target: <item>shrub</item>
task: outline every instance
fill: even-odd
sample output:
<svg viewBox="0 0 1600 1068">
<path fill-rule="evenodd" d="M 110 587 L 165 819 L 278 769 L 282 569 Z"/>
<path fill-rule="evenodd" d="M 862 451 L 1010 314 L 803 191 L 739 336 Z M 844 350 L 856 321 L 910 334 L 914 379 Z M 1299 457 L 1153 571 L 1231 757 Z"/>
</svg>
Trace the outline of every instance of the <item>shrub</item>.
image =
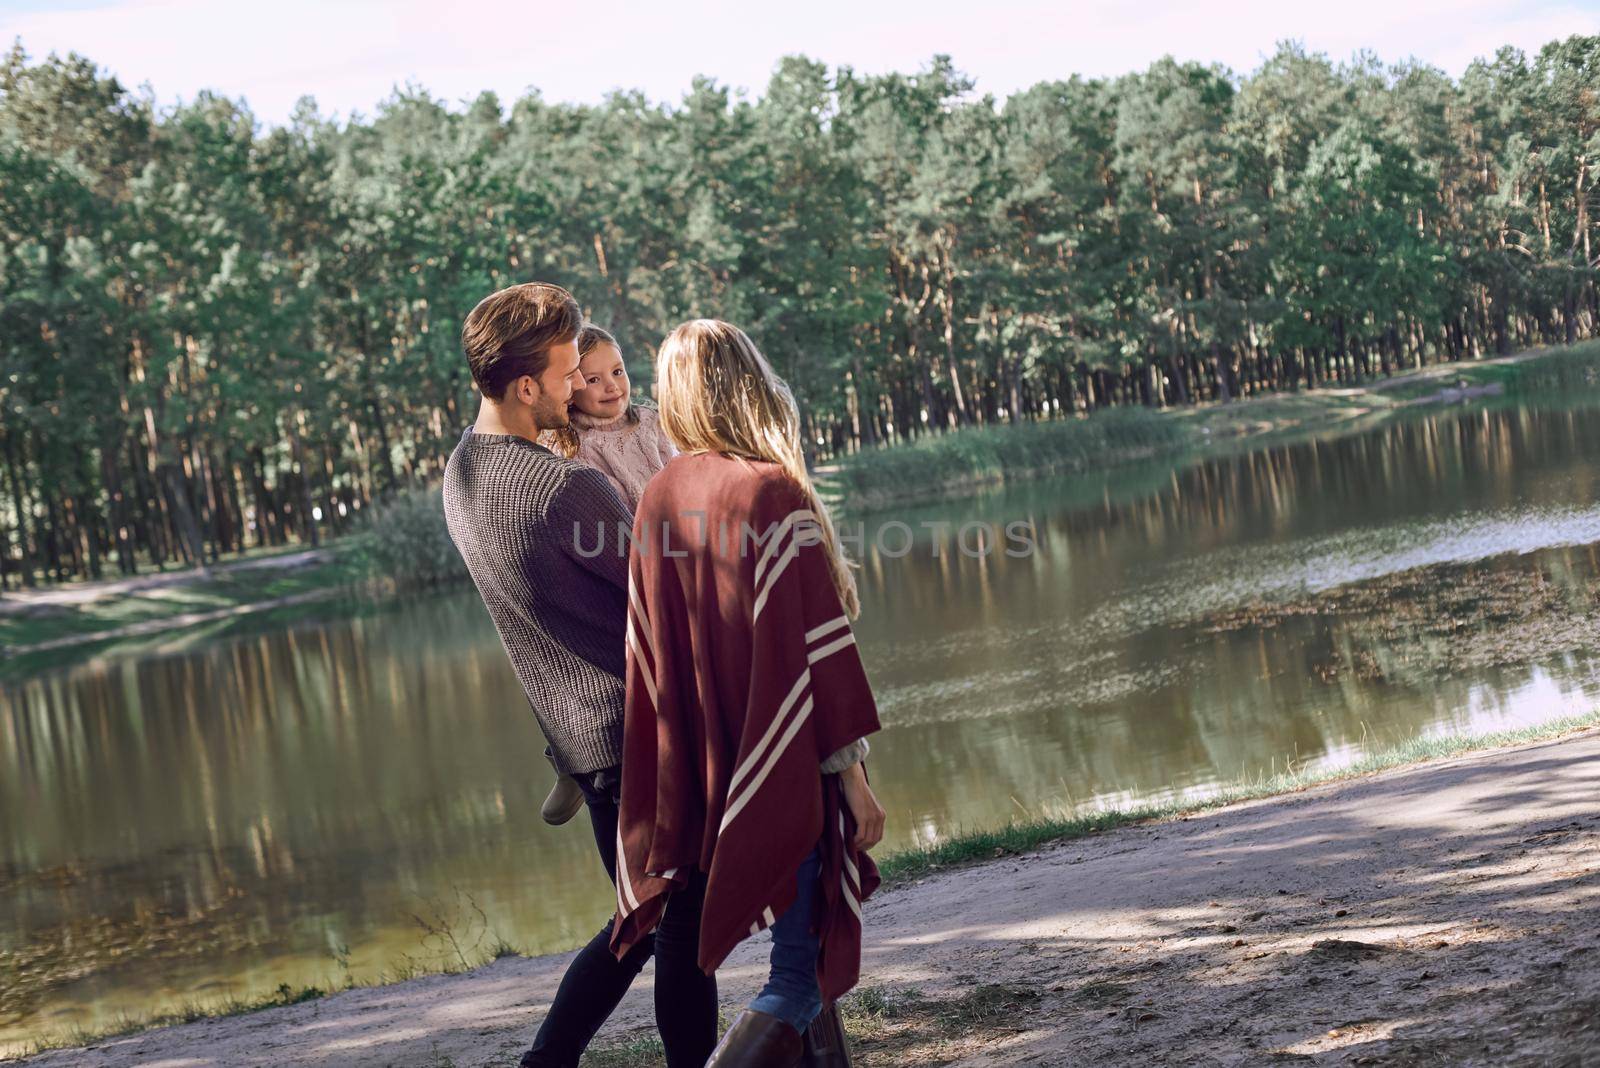
<svg viewBox="0 0 1600 1068">
<path fill-rule="evenodd" d="M 1539 358 L 1507 366 L 1504 370 L 1508 391 L 1517 394 L 1551 393 L 1600 388 L 1600 343 L 1584 342 Z"/>
<path fill-rule="evenodd" d="M 1167 414 L 1143 408 L 1120 408 L 1100 412 L 1088 417 L 1046 422 L 964 429 L 925 437 L 913 443 L 862 452 L 841 461 L 833 481 L 844 500 L 852 507 L 871 507 L 902 500 L 939 495 L 939 491 L 1050 473 L 1073 473 L 1107 466 L 1179 446 L 1186 438 L 1186 430 Z"/>
<path fill-rule="evenodd" d="M 469 577 L 465 564 L 449 536 L 442 504 L 442 492 L 437 486 L 402 491 L 373 509 L 359 550 L 370 579 L 389 582 L 400 588 L 422 588 L 465 580 Z"/>
</svg>

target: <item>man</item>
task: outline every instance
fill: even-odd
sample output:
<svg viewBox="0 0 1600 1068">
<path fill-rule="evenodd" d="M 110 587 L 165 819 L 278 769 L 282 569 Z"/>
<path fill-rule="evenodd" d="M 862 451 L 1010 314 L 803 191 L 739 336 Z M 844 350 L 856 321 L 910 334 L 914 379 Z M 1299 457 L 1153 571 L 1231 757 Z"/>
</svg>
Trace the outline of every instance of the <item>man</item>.
<svg viewBox="0 0 1600 1068">
<path fill-rule="evenodd" d="M 602 861 L 614 882 L 624 699 L 627 561 L 620 552 L 591 549 L 603 529 L 608 539 L 630 526 L 630 516 L 608 480 L 594 468 L 557 456 L 535 442 L 540 432 L 565 427 L 571 393 L 582 385 L 576 340 L 583 318 L 574 298 L 560 286 L 530 282 L 496 292 L 479 303 L 462 326 L 463 351 L 482 397 L 476 422 L 464 432 L 446 467 L 443 492 L 448 532 L 461 552 L 547 739 L 558 773 L 572 776 L 584 794 Z M 610 951 L 611 922 L 580 951 L 569 967 L 522 1068 L 575 1068 L 583 1051 L 621 999 L 651 953 L 657 953 L 656 1010 L 670 1064 L 703 1064 L 716 1042 L 715 982 L 698 969 L 693 926 L 681 932 L 665 920 L 651 944 L 641 943 L 619 961 Z M 680 911 L 692 925 L 694 902 Z M 580 552 L 579 533 L 591 550 Z"/>
</svg>

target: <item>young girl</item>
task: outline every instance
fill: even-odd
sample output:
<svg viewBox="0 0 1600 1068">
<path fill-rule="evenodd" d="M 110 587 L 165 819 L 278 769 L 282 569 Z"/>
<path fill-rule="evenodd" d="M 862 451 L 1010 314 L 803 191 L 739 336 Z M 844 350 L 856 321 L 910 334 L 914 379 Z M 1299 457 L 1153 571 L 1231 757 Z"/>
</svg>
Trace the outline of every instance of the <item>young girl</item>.
<svg viewBox="0 0 1600 1068">
<path fill-rule="evenodd" d="M 677 452 L 661 430 L 656 410 L 632 403 L 630 382 L 617 341 L 607 330 L 586 322 L 576 339 L 585 386 L 572 395 L 569 427 L 551 433 L 550 448 L 557 453 L 592 465 L 608 477 L 631 513 L 636 510 L 646 484 Z"/>
</svg>

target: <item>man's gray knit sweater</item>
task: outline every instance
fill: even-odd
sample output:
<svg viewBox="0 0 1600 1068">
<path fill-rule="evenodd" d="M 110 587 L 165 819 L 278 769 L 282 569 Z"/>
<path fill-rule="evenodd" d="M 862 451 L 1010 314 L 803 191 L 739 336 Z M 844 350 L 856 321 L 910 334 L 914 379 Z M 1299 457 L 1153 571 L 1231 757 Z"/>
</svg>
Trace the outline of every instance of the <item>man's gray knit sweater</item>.
<svg viewBox="0 0 1600 1068">
<path fill-rule="evenodd" d="M 596 469 L 565 458 L 521 437 L 478 433 L 468 428 L 448 461 L 442 489 L 449 534 L 464 559 L 548 741 L 559 771 L 570 775 L 621 764 L 627 598 L 627 560 L 619 550 L 619 530 L 631 529 L 631 518 L 608 480 Z"/>
</svg>

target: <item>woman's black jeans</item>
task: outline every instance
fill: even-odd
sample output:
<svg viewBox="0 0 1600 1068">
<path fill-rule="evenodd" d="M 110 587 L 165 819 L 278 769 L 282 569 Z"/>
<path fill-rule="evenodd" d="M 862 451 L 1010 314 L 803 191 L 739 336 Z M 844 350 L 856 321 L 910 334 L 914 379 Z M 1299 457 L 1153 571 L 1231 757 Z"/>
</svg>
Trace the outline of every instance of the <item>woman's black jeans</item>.
<svg viewBox="0 0 1600 1068">
<path fill-rule="evenodd" d="M 521 1068 L 576 1068 L 581 1056 L 607 1018 L 611 1015 L 652 953 L 656 956 L 655 1012 L 670 1068 L 703 1068 L 717 1041 L 717 994 L 715 980 L 702 972 L 697 964 L 700 916 L 705 886 L 704 876 L 696 872 L 686 887 L 672 894 L 657 930 L 619 961 L 610 950 L 613 919 L 581 949 L 568 968 L 531 1050 L 522 1057 Z M 614 885 L 620 785 L 618 768 L 573 775 L 584 794 L 597 846 L 608 876 Z"/>
</svg>

